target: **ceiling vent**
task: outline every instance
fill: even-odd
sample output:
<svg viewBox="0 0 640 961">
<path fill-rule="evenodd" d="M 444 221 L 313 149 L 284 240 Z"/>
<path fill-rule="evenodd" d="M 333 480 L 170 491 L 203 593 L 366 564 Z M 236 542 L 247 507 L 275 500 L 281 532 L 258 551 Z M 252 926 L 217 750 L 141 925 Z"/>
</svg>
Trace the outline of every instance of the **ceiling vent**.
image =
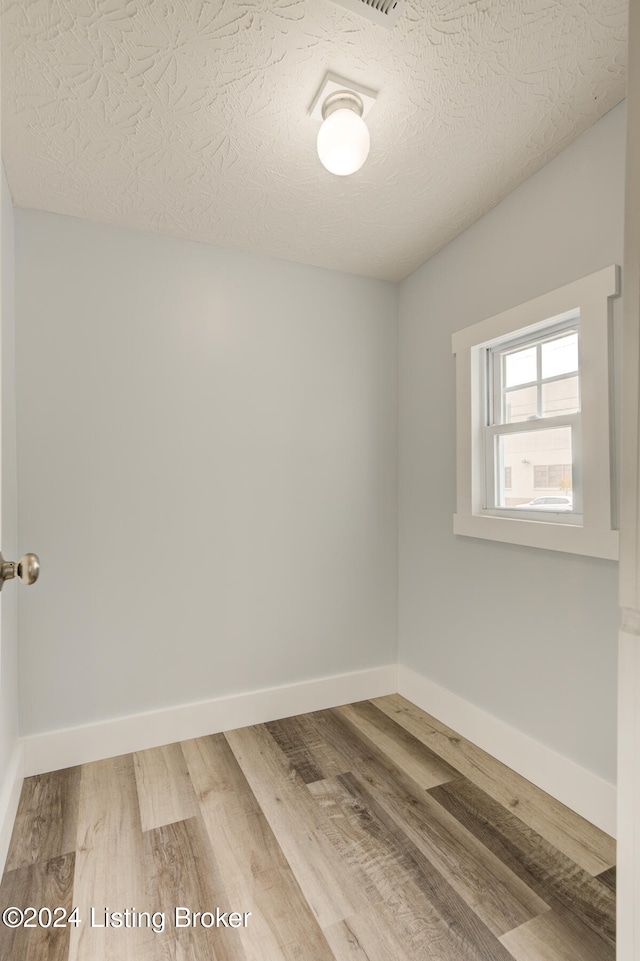
<svg viewBox="0 0 640 961">
<path fill-rule="evenodd" d="M 375 23 L 390 28 L 394 26 L 403 9 L 405 0 L 333 0 L 339 5 L 366 18 Z"/>
</svg>

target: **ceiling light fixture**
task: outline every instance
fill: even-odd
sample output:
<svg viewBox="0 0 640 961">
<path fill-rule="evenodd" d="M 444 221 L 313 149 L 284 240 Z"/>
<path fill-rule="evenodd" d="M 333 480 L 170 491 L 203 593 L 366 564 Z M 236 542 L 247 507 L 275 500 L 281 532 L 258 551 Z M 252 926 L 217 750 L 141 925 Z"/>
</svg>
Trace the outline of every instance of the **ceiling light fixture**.
<svg viewBox="0 0 640 961">
<path fill-rule="evenodd" d="M 329 172 L 341 176 L 349 175 L 360 169 L 368 157 L 370 146 L 370 135 L 366 124 L 362 118 L 363 104 L 358 96 L 346 91 L 340 91 L 326 98 L 322 108 L 323 122 L 317 136 L 317 149 L 319 158 L 324 166 Z"/>
<path fill-rule="evenodd" d="M 317 140 L 318 157 L 329 172 L 339 176 L 349 175 L 360 169 L 368 157 L 370 144 L 369 132 L 363 117 L 374 104 L 376 96 L 375 92 L 328 73 L 325 78 L 310 108 L 311 117 L 322 121 Z"/>
</svg>

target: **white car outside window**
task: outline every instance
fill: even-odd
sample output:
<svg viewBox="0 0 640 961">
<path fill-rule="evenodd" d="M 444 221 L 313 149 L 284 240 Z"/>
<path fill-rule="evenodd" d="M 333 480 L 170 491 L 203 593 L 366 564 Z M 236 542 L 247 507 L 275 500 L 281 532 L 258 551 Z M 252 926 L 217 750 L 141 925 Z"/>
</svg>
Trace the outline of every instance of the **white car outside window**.
<svg viewBox="0 0 640 961">
<path fill-rule="evenodd" d="M 555 512 L 556 511 L 571 511 L 573 508 L 572 499 L 565 496 L 541 496 L 525 504 L 518 505 L 515 509 L 522 510 L 543 510 Z"/>
</svg>

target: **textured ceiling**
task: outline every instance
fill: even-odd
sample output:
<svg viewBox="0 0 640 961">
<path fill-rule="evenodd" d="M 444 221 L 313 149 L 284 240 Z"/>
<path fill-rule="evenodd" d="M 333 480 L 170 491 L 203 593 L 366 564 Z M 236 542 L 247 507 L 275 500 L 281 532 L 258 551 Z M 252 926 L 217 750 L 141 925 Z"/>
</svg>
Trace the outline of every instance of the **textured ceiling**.
<svg viewBox="0 0 640 961">
<path fill-rule="evenodd" d="M 624 96 L 627 0 L 408 0 L 396 27 L 389 31 L 325 0 L 3 0 L 3 154 L 15 204 L 150 230 L 392 280 L 402 279 L 545 163 Z M 307 116 L 308 108 L 327 69 L 381 92 L 368 121 L 373 146 L 363 169 L 349 178 L 332 177 L 319 163 L 314 146 L 318 125 Z"/>
</svg>

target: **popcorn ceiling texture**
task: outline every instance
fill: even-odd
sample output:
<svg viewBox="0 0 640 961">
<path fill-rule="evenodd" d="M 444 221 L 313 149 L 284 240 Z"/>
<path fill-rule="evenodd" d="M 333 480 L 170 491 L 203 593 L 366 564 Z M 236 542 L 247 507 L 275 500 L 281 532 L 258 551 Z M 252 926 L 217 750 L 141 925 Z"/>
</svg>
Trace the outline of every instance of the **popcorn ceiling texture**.
<svg viewBox="0 0 640 961">
<path fill-rule="evenodd" d="M 9 184 L 15 204 L 134 227 L 396 281 L 404 278 L 561 150 L 624 97 L 627 3 L 621 0 L 410 0 L 391 32 L 324 0 L 3 0 L 3 147 Z M 368 120 L 372 143 L 370 157 L 361 171 L 349 178 L 334 177 L 321 166 L 314 148 L 318 125 L 307 116 L 308 108 L 327 68 L 381 92 Z"/>
</svg>

